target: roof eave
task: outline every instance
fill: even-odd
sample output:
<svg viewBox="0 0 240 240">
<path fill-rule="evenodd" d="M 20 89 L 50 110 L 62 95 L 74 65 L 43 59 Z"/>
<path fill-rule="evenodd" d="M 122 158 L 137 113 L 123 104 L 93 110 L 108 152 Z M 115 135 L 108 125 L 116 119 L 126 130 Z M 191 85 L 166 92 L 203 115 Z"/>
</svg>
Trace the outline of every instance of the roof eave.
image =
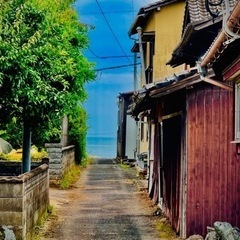
<svg viewBox="0 0 240 240">
<path fill-rule="evenodd" d="M 129 37 L 137 33 L 136 28 L 139 27 L 144 27 L 148 18 L 152 13 L 155 10 L 166 5 L 176 2 L 180 0 L 161 0 L 163 1 L 158 1 L 154 3 L 153 3 L 141 8 L 140 9 L 137 15 L 128 32 Z"/>
<path fill-rule="evenodd" d="M 201 64 L 202 67 L 206 67 L 215 57 L 216 53 L 218 53 L 218 50 L 224 46 L 224 43 L 228 37 L 228 35 L 223 28 L 221 32 L 219 35 L 215 40 L 210 48 L 203 58 Z M 226 26 L 231 29 L 233 28 L 236 23 L 240 17 L 240 1 L 238 1 L 238 2 L 235 6 L 232 12 L 229 16 L 226 22 Z M 239 36 L 240 38 L 240 35 Z"/>
</svg>

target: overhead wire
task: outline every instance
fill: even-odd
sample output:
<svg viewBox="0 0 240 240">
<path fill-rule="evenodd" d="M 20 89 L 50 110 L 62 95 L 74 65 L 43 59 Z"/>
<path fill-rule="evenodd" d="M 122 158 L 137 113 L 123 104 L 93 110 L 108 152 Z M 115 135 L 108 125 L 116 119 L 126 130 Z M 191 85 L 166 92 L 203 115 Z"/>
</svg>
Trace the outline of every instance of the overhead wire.
<svg viewBox="0 0 240 240">
<path fill-rule="evenodd" d="M 108 14 L 123 13 L 129 13 L 133 12 L 129 10 L 127 11 L 117 11 L 103 12 L 104 14 Z M 101 14 L 103 13 L 95 12 L 91 12 L 87 13 L 81 13 L 81 15 L 89 15 L 92 14 L 90 15 L 95 14 Z"/>
<path fill-rule="evenodd" d="M 98 6 L 105 21 L 109 28 L 109 29 L 111 32 L 117 43 L 121 49 L 123 53 L 126 57 L 129 62 L 129 63 L 133 65 L 132 61 L 130 60 L 125 51 L 120 42 L 116 36 L 110 24 L 109 23 L 109 22 L 106 17 L 98 0 L 96 0 L 96 2 Z"/>
<path fill-rule="evenodd" d="M 100 56 L 95 53 L 92 49 L 88 48 L 88 49 L 96 58 L 103 59 L 119 58 L 123 58 L 130 57 L 133 55 L 126 55 L 128 56 L 122 55 L 108 56 Z"/>
<path fill-rule="evenodd" d="M 98 69 L 93 70 L 98 72 L 99 71 L 100 71 L 112 69 L 122 68 L 127 67 L 131 67 L 135 65 L 140 65 L 140 63 L 135 63 L 137 64 L 130 64 L 115 66 L 109 67 Z"/>
</svg>

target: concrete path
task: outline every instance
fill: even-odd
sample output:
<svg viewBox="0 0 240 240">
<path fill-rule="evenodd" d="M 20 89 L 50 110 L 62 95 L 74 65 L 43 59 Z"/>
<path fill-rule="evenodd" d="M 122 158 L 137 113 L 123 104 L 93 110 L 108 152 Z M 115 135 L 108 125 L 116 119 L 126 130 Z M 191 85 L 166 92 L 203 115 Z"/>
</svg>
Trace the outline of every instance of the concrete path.
<svg viewBox="0 0 240 240">
<path fill-rule="evenodd" d="M 80 179 L 76 184 L 75 188 L 66 191 L 54 189 L 50 189 L 50 194 L 51 204 L 55 205 L 57 209 L 55 219 L 51 219 L 46 225 L 45 234 L 39 239 L 85 240 L 95 239 L 104 240 L 151 240 L 160 239 L 154 223 L 157 217 L 154 215 L 155 207 L 147 197 L 147 194 L 141 191 L 137 187 L 137 182 L 135 168 L 125 169 L 118 165 L 114 164 L 113 160 L 102 160 L 100 159 L 86 169 L 83 173 Z"/>
</svg>

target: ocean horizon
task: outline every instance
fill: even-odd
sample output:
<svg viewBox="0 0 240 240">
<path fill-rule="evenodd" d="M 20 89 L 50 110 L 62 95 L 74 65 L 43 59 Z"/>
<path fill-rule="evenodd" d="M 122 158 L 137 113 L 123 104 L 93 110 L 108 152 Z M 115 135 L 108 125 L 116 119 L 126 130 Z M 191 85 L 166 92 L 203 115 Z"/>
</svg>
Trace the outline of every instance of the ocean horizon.
<svg viewBox="0 0 240 240">
<path fill-rule="evenodd" d="M 89 156 L 93 156 L 99 158 L 115 158 L 117 154 L 117 142 L 116 137 L 108 136 L 87 136 L 86 141 L 87 139 L 87 152 Z"/>
</svg>

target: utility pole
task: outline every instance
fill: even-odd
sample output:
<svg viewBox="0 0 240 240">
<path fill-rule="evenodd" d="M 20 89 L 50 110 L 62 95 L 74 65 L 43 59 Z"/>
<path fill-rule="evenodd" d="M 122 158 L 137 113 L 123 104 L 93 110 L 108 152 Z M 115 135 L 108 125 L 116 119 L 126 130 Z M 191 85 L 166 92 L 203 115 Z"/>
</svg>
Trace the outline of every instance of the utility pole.
<svg viewBox="0 0 240 240">
<path fill-rule="evenodd" d="M 134 52 L 134 91 L 136 91 L 138 87 L 137 84 L 138 86 L 137 81 L 137 54 L 138 53 Z M 135 39 L 135 43 L 136 45 L 136 41 Z"/>
<path fill-rule="evenodd" d="M 139 48 L 141 60 L 141 65 L 142 75 L 141 77 L 142 81 L 142 85 L 146 85 L 145 67 L 144 56 L 143 50 L 142 39 L 142 29 L 141 27 L 137 27 L 136 29 L 138 33 L 139 43 Z"/>
</svg>

